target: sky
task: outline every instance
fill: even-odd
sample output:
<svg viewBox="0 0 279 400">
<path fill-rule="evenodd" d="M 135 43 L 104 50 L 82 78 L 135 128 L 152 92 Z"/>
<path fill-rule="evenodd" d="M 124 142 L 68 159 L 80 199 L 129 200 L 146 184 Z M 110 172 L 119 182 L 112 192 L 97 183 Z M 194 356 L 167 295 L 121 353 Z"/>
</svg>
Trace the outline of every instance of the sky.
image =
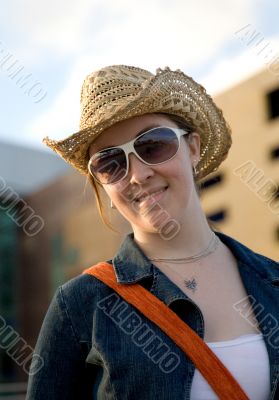
<svg viewBox="0 0 279 400">
<path fill-rule="evenodd" d="M 39 0 L 11 0 L 7 2 L 0 0 L 0 105 L 0 141 L 14 142 L 22 145 L 50 151 L 42 142 L 44 136 L 59 140 L 79 130 L 80 99 L 80 89 L 85 76 L 96 69 L 112 64 L 127 64 L 147 69 L 153 73 L 160 67 L 168 66 L 172 69 L 180 69 L 203 85 L 212 96 L 240 82 L 260 69 L 267 68 L 279 54 L 279 2 L 275 0 L 145 0 L 138 1 L 126 0 Z"/>
</svg>

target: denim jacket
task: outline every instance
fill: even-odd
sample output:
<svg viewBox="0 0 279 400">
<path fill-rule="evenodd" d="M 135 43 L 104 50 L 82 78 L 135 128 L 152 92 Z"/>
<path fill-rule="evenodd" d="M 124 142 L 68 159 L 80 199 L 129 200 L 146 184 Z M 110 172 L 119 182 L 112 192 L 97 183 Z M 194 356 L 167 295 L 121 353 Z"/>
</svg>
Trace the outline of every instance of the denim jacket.
<svg viewBox="0 0 279 400">
<path fill-rule="evenodd" d="M 85 399 L 108 400 L 189 400 L 195 366 L 179 347 L 153 323 L 146 318 L 101 281 L 90 275 L 83 274 L 71 280 L 58 288 L 45 317 L 35 349 L 35 354 L 39 354 L 44 362 L 43 367 L 29 377 L 27 400 L 81 400 Z M 258 321 L 267 348 L 270 365 L 270 399 L 279 399 L 279 263 L 253 251 L 236 240 L 220 232 L 215 232 L 224 244 L 229 247 L 237 260 L 240 275 L 248 297 L 238 304 L 240 312 L 247 312 L 248 298 Z M 131 233 L 125 239 L 115 257 L 108 261 L 113 264 L 117 280 L 121 284 L 139 283 L 160 299 L 169 307 L 201 337 L 204 338 L 204 324 L 202 312 L 196 304 L 147 259 L 135 242 Z"/>
</svg>

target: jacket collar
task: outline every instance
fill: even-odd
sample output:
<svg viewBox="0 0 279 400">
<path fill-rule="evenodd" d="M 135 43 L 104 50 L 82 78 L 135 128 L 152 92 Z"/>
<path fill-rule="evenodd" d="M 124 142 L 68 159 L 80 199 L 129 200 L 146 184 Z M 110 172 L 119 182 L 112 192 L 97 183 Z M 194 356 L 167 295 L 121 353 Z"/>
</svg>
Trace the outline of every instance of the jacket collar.
<svg viewBox="0 0 279 400">
<path fill-rule="evenodd" d="M 117 278 L 117 282 L 125 284 L 137 282 L 145 278 L 153 275 L 154 269 L 152 264 L 145 255 L 134 240 L 134 236 L 133 233 L 129 233 L 122 243 L 118 252 L 112 261 L 115 272 Z M 240 267 L 249 268 L 255 271 L 263 279 L 273 282 L 279 282 L 279 263 L 270 259 L 267 257 L 253 251 L 235 239 L 223 233 L 214 230 L 215 233 L 225 245 L 227 245 L 239 262 Z"/>
<path fill-rule="evenodd" d="M 258 274 L 261 279 L 272 282 L 279 282 L 279 263 L 259 253 L 255 252 L 251 249 L 246 246 L 235 239 L 223 233 L 215 231 L 224 244 L 230 249 L 236 258 L 239 264 L 239 268 L 245 267 L 253 271 Z"/>
<path fill-rule="evenodd" d="M 142 279 L 153 275 L 152 264 L 134 240 L 134 233 L 129 233 L 123 241 L 117 254 L 113 260 L 113 265 L 117 279 L 117 282 L 122 283 L 133 283 L 138 281 Z"/>
</svg>

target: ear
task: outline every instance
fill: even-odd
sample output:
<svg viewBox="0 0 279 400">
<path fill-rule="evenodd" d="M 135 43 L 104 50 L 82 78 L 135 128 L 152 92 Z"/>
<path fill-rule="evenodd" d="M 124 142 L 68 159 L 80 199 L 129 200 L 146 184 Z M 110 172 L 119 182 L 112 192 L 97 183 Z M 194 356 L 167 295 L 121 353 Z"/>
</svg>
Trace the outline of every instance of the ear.
<svg viewBox="0 0 279 400">
<path fill-rule="evenodd" d="M 188 135 L 187 140 L 187 141 L 190 153 L 190 157 L 192 161 L 194 160 L 198 161 L 200 158 L 200 137 L 199 133 L 196 132 L 192 132 Z"/>
</svg>

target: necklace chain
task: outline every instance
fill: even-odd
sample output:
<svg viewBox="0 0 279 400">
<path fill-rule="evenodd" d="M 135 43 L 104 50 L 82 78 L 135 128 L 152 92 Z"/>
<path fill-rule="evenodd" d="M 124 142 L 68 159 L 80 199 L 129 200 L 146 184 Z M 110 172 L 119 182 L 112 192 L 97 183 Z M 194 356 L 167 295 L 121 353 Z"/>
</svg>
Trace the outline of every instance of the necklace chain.
<svg viewBox="0 0 279 400">
<path fill-rule="evenodd" d="M 205 249 L 198 253 L 194 255 L 186 257 L 180 258 L 149 258 L 150 261 L 163 262 L 170 262 L 170 261 L 174 263 L 190 263 L 190 262 L 198 260 L 214 252 L 216 249 L 219 243 L 219 239 L 217 235 L 212 231 L 212 236 L 208 245 Z"/>
</svg>

